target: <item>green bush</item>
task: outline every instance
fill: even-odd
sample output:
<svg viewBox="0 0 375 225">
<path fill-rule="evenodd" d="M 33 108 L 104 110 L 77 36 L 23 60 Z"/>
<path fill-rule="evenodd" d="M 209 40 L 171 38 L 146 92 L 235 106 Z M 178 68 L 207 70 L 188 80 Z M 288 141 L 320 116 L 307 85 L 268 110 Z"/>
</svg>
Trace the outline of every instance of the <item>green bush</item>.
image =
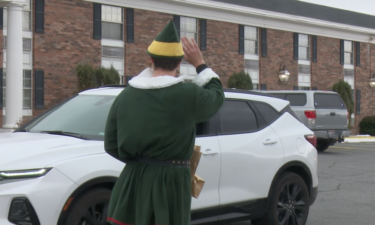
<svg viewBox="0 0 375 225">
<path fill-rule="evenodd" d="M 76 72 L 78 80 L 78 91 L 81 91 L 100 86 L 104 85 L 113 84 L 119 84 L 120 80 L 120 77 L 118 71 L 111 66 L 111 68 L 106 68 L 102 67 L 94 69 L 92 65 L 86 63 L 84 64 L 77 65 Z"/>
<path fill-rule="evenodd" d="M 228 86 L 229 88 L 233 88 L 247 90 L 252 90 L 253 88 L 253 86 L 251 78 L 249 74 L 244 72 L 245 71 L 240 71 L 242 72 L 235 73 L 229 78 L 228 82 Z"/>
<path fill-rule="evenodd" d="M 338 93 L 343 100 L 345 104 L 350 115 L 355 111 L 354 110 L 354 102 L 351 87 L 347 82 L 343 80 L 339 80 L 335 85 L 334 83 L 332 90 Z M 349 117 L 349 126 L 351 123 L 351 116 L 350 116 Z"/>
<path fill-rule="evenodd" d="M 360 134 L 367 134 L 373 136 L 375 136 L 375 116 L 369 116 L 362 119 L 359 125 L 360 129 Z"/>
<path fill-rule="evenodd" d="M 81 64 L 77 66 L 76 71 L 77 76 L 78 80 L 78 90 L 81 91 L 89 89 L 95 87 L 96 84 L 95 79 L 95 71 L 93 67 L 89 64 Z"/>
<path fill-rule="evenodd" d="M 112 65 L 110 69 L 102 67 L 97 69 L 96 69 L 95 73 L 96 79 L 98 85 L 119 84 L 120 80 L 120 77 L 118 72 Z"/>
</svg>

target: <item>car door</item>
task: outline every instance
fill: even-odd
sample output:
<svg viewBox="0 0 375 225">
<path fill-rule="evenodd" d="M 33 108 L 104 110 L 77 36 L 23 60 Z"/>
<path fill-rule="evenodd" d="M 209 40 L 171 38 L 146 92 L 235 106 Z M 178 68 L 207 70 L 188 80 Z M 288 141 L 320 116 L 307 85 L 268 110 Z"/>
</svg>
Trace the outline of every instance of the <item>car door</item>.
<svg viewBox="0 0 375 225">
<path fill-rule="evenodd" d="M 221 210 L 220 220 L 231 219 L 235 217 L 240 217 L 247 216 L 250 212 L 249 208 L 255 200 L 261 200 L 267 198 L 270 186 L 277 171 L 283 163 L 284 157 L 281 141 L 277 135 L 272 129 L 253 103 L 241 100 L 226 100 L 219 113 L 221 124 L 221 128 L 218 136 L 221 149 L 221 170 L 219 191 Z M 279 113 L 273 109 L 273 121 L 279 117 Z M 267 104 L 259 103 L 262 106 L 274 109 Z M 266 109 L 264 113 L 269 113 Z"/>
<path fill-rule="evenodd" d="M 219 196 L 220 165 L 220 149 L 216 127 L 218 119 L 218 115 L 215 115 L 211 120 L 205 123 L 198 124 L 196 128 L 196 139 L 195 144 L 201 147 L 202 154 L 196 173 L 198 175 L 206 181 L 198 198 L 192 198 L 192 220 L 191 224 L 194 224 L 206 222 L 213 222 L 218 220 Z"/>
</svg>

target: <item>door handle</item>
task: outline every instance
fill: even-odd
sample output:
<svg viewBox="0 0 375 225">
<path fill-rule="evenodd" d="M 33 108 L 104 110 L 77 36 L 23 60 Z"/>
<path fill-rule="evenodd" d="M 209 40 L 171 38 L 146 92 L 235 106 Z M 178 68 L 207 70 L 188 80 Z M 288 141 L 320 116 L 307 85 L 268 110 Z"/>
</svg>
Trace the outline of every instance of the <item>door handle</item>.
<svg viewBox="0 0 375 225">
<path fill-rule="evenodd" d="M 331 112 L 330 114 L 331 116 L 335 116 L 337 114 L 335 112 Z"/>
<path fill-rule="evenodd" d="M 210 149 L 207 149 L 201 154 L 206 155 L 211 155 L 218 154 L 218 151 L 214 151 Z"/>
<path fill-rule="evenodd" d="M 266 139 L 266 141 L 262 143 L 265 145 L 272 145 L 277 143 L 277 141 L 276 140 Z"/>
</svg>

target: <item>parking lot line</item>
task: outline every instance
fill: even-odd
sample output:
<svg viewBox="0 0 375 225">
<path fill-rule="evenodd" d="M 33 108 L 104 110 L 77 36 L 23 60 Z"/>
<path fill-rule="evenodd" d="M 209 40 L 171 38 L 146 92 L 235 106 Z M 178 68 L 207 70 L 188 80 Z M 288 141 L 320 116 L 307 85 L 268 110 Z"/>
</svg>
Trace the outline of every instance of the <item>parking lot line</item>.
<svg viewBox="0 0 375 225">
<path fill-rule="evenodd" d="M 332 146 L 329 148 L 337 149 L 341 149 L 356 150 L 364 150 L 375 151 L 375 149 L 372 149 L 360 148 L 346 147 Z"/>
</svg>

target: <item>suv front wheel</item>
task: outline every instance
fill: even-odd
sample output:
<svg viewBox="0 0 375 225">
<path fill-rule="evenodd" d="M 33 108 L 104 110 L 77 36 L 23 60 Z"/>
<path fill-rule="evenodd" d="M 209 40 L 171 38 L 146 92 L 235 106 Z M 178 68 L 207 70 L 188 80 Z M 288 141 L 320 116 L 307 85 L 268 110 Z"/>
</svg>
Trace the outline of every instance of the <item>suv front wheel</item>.
<svg viewBox="0 0 375 225">
<path fill-rule="evenodd" d="M 310 203 L 309 200 L 309 193 L 306 185 L 303 179 L 298 175 L 294 173 L 287 172 L 281 175 L 281 176 L 273 187 L 269 200 L 267 208 L 267 213 L 264 218 L 252 222 L 253 225 L 305 225 L 308 217 Z"/>
</svg>

